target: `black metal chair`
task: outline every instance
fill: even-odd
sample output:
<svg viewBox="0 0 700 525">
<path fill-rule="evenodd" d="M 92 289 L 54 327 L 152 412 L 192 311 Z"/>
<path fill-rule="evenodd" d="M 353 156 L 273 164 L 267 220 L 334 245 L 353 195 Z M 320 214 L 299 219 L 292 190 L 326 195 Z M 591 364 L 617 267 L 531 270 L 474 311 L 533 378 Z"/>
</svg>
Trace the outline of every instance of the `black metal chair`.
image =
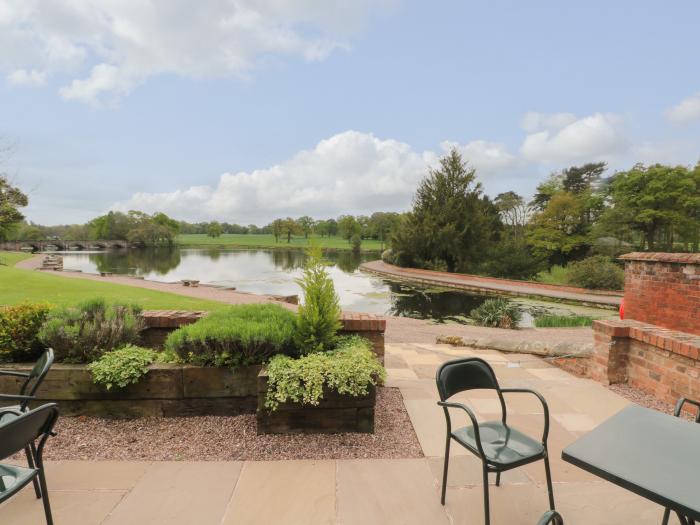
<svg viewBox="0 0 700 525">
<path fill-rule="evenodd" d="M 44 446 L 49 436 L 54 435 L 53 428 L 58 417 L 58 407 L 54 402 L 20 414 L 13 419 L 9 419 L 0 424 L 0 461 L 5 459 L 22 450 L 39 440 L 35 456 L 36 466 L 24 467 L 0 463 L 0 503 L 6 500 L 18 492 L 28 484 L 38 479 L 41 489 L 41 494 L 47 525 L 53 525 L 43 463 L 43 452 Z"/>
<path fill-rule="evenodd" d="M 447 427 L 444 466 L 441 497 L 441 503 L 445 505 L 445 500 L 451 439 L 455 441 L 481 459 L 483 467 L 484 501 L 485 524 L 489 525 L 490 521 L 488 473 L 496 473 L 496 485 L 500 486 L 500 473 L 540 460 L 544 460 L 550 508 L 555 509 L 547 446 L 547 440 L 549 428 L 549 413 L 547 404 L 543 396 L 533 390 L 521 388 L 500 388 L 492 368 L 487 362 L 479 358 L 465 358 L 444 363 L 436 372 L 436 381 L 440 399 L 438 405 L 443 407 Z M 535 395 L 542 404 L 544 413 L 544 428 L 541 441 L 532 438 L 507 424 L 507 412 L 503 393 L 527 393 Z M 479 423 L 472 410 L 460 403 L 446 401 L 452 396 L 461 392 L 475 389 L 484 389 L 495 390 L 500 401 L 502 416 L 500 421 L 488 421 Z M 472 424 L 453 430 L 449 408 L 454 408 L 464 411 Z"/>
<path fill-rule="evenodd" d="M 700 423 L 700 402 L 692 400 L 685 398 L 680 398 L 676 404 L 674 412 L 674 417 L 680 417 L 685 404 L 689 404 L 695 406 L 697 410 L 695 418 L 695 423 Z M 662 525 L 668 525 L 670 517 L 671 509 L 666 508 L 663 517 L 662 521 Z M 689 525 L 694 525 L 695 521 L 690 519 Z"/>
<path fill-rule="evenodd" d="M 0 424 L 7 420 L 15 418 L 29 409 L 29 403 L 34 400 L 37 391 L 51 367 L 54 361 L 54 352 L 50 347 L 41 356 L 29 372 L 24 372 L 13 370 L 0 370 L 0 376 L 10 376 L 24 379 L 20 387 L 18 394 L 0 394 L 0 403 L 7 402 L 17 402 L 20 404 L 7 406 L 0 408 Z M 34 468 L 34 457 L 36 453 L 35 447 L 33 443 L 28 444 L 25 451 L 29 467 Z M 41 498 L 39 483 L 35 477 L 33 483 L 37 498 Z"/>
<path fill-rule="evenodd" d="M 537 525 L 565 525 L 562 516 L 556 511 L 550 510 L 543 515 Z"/>
</svg>

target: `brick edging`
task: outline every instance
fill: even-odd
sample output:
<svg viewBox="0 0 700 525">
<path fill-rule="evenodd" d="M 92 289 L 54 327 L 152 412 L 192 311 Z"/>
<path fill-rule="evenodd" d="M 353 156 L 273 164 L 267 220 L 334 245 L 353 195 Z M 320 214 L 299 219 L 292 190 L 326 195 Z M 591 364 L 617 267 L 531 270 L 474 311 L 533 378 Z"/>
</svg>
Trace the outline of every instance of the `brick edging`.
<svg viewBox="0 0 700 525">
<path fill-rule="evenodd" d="M 678 253 L 656 252 L 633 252 L 621 255 L 618 259 L 624 261 L 660 262 L 665 263 L 690 264 L 700 264 L 700 253 Z"/>
<path fill-rule="evenodd" d="M 668 329 L 632 320 L 597 320 L 593 322 L 593 332 L 604 334 L 610 337 L 633 339 L 679 355 L 693 359 L 700 359 L 700 336 L 683 332 Z"/>
</svg>

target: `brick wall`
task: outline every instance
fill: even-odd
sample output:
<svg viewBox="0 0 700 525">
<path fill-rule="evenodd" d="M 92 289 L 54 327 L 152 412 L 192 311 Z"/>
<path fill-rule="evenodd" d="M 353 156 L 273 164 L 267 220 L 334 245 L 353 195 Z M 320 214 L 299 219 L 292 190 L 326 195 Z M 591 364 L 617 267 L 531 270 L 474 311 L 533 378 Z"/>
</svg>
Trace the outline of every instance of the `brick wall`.
<svg viewBox="0 0 700 525">
<path fill-rule="evenodd" d="M 700 400 L 700 336 L 647 324 L 632 320 L 594 321 L 595 344 L 593 356 L 589 365 L 589 376 L 606 384 L 615 383 L 626 383 L 652 394 L 660 400 L 674 404 L 680 396 Z"/>
<path fill-rule="evenodd" d="M 700 254 L 660 253 L 629 253 L 619 258 L 625 262 L 625 318 L 684 332 L 694 334 L 700 334 Z"/>
</svg>

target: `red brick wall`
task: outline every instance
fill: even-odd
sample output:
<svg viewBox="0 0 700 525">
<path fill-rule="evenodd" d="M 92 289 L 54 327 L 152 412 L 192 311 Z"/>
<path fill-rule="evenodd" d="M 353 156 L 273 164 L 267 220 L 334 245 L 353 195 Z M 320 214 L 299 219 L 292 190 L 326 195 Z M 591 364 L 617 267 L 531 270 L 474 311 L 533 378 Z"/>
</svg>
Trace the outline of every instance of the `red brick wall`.
<svg viewBox="0 0 700 525">
<path fill-rule="evenodd" d="M 693 334 L 700 334 L 700 254 L 652 253 L 632 253 L 623 255 L 620 259 L 625 261 L 625 318 Z"/>
<path fill-rule="evenodd" d="M 613 383 L 626 383 L 652 394 L 660 400 L 674 404 L 680 396 L 700 400 L 700 336 L 671 330 L 630 320 L 622 321 L 605 321 L 595 321 L 593 326 L 595 337 L 594 351 L 589 368 L 589 376 L 606 384 Z"/>
</svg>

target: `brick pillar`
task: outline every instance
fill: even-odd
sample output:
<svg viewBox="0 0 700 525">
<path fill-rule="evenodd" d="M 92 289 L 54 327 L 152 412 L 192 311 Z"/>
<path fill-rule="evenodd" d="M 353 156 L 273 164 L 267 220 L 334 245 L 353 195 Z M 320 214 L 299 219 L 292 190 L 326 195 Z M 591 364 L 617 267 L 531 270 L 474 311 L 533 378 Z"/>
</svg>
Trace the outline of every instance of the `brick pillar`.
<svg viewBox="0 0 700 525">
<path fill-rule="evenodd" d="M 629 348 L 629 327 L 626 323 L 619 321 L 609 321 L 594 321 L 593 325 L 594 335 L 594 350 L 589 369 L 590 377 L 604 384 L 626 383 L 628 378 Z"/>
</svg>

